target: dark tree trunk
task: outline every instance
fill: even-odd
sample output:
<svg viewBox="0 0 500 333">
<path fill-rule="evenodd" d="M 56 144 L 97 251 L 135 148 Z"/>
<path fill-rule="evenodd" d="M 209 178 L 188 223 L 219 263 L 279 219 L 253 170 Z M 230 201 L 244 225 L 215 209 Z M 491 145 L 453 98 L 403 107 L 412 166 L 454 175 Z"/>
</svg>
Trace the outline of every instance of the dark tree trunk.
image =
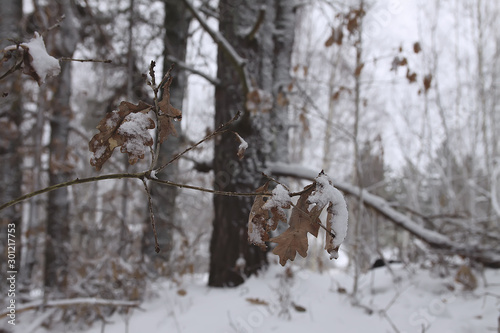
<svg viewBox="0 0 500 333">
<path fill-rule="evenodd" d="M 18 71 L 1 80 L 0 96 L 0 122 L 1 126 L 0 135 L 0 203 L 5 203 L 21 195 L 22 175 L 22 157 L 20 151 L 22 144 L 22 139 L 20 127 L 23 119 L 22 94 L 22 79 Z M 15 267 L 6 268 L 7 261 L 3 258 L 1 268 L 3 274 L 8 270 L 14 271 L 18 269 L 21 258 L 21 246 L 20 241 L 22 216 L 21 211 L 21 205 L 15 205 L 0 212 L 0 245 L 5 258 L 7 258 L 7 229 L 15 229 Z M 2 0 L 0 4 L 0 50 L 13 43 L 6 39 L 21 39 L 22 1 L 16 0 Z M 5 69 L 12 66 L 13 62 L 8 62 L 3 65 L 0 75 L 4 73 Z"/>
<path fill-rule="evenodd" d="M 216 108 L 215 127 L 230 120 L 238 110 L 245 111 L 242 117 L 236 124 L 233 129 L 248 142 L 249 146 L 242 161 L 236 155 L 239 143 L 230 133 L 217 138 L 215 142 L 214 171 L 214 187 L 219 190 L 239 192 L 252 192 L 263 183 L 261 173 L 265 168 L 265 164 L 278 150 L 275 141 L 277 136 L 285 127 L 273 127 L 270 121 L 279 118 L 275 112 L 284 112 L 283 108 L 269 108 L 260 104 L 253 110 L 245 110 L 247 92 L 241 76 L 241 69 L 236 68 L 231 58 L 219 46 L 218 63 L 218 78 L 222 84 L 216 88 Z M 283 82 L 275 82 L 275 78 L 280 80 L 282 71 L 288 72 L 289 68 L 282 67 L 281 59 L 276 56 L 281 52 L 277 47 L 288 39 L 280 39 L 274 33 L 278 27 L 276 13 L 280 8 L 276 1 L 238 1 L 220 0 L 219 5 L 219 29 L 222 34 L 240 55 L 247 60 L 246 67 L 252 87 L 248 87 L 249 91 L 255 93 L 257 88 L 260 98 L 276 95 L 281 88 Z M 236 286 L 244 282 L 247 276 L 254 274 L 267 265 L 267 253 L 248 243 L 247 228 L 248 217 L 253 199 L 248 197 L 215 196 L 213 230 L 210 248 L 211 256 L 209 286 Z M 282 55 L 289 61 L 291 50 L 290 44 L 290 53 Z M 247 34 L 256 28 L 256 34 Z M 293 31 L 281 31 L 285 34 L 293 33 Z"/>
<path fill-rule="evenodd" d="M 143 254 L 149 257 L 152 262 L 156 262 L 156 267 L 160 269 L 166 267 L 173 244 L 173 231 L 176 224 L 176 199 L 178 191 L 176 187 L 164 186 L 154 183 L 150 184 L 153 205 L 155 212 L 155 220 L 158 233 L 158 241 L 162 251 L 157 255 L 154 250 L 154 238 L 149 218 L 145 226 L 146 230 L 143 241 Z M 189 28 L 191 16 L 184 3 L 177 0 L 164 0 L 165 9 L 164 28 L 165 32 L 163 61 L 164 75 L 172 64 L 170 58 L 174 58 L 180 61 L 185 62 Z M 172 74 L 174 78 L 170 87 L 170 103 L 181 110 L 187 83 L 187 73 L 177 67 Z M 180 147 L 181 133 L 180 122 L 175 122 L 178 137 L 170 137 L 161 145 L 159 165 L 162 165 L 173 157 Z M 178 163 L 173 163 L 165 168 L 157 178 L 175 180 L 178 173 Z"/>
<path fill-rule="evenodd" d="M 70 223 L 71 223 L 68 192 L 67 187 L 49 193 L 48 197 L 47 218 L 47 237 L 45 257 L 45 286 L 49 291 L 62 292 L 66 291 L 70 260 Z M 54 95 L 50 103 L 51 118 L 50 116 L 51 133 L 49 147 L 50 151 L 49 180 L 51 185 L 69 180 L 73 176 L 72 167 L 68 162 L 69 147 L 68 143 L 71 117 L 72 112 L 70 104 L 71 92 L 71 62 L 61 62 L 61 74 L 54 80 Z M 48 51 L 58 56 L 71 57 L 76 48 L 79 38 L 76 19 L 73 13 L 73 9 L 68 1 L 57 1 L 57 12 L 52 19 L 65 15 L 65 19 L 62 23 L 57 35 L 53 36 L 52 50 Z"/>
</svg>

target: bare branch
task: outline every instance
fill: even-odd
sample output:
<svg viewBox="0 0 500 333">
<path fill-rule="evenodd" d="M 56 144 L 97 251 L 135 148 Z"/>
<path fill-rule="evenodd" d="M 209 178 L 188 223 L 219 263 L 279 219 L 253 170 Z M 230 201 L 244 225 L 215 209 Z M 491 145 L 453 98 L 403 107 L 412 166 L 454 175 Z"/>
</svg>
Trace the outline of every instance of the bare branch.
<svg viewBox="0 0 500 333">
<path fill-rule="evenodd" d="M 68 61 L 83 62 L 87 62 L 106 63 L 112 63 L 112 60 L 108 59 L 103 59 L 105 60 L 99 59 L 77 59 L 65 57 L 62 57 L 58 59 L 61 61 Z"/>
<path fill-rule="evenodd" d="M 246 95 L 248 92 L 251 85 L 248 73 L 246 69 L 246 59 L 242 58 L 233 47 L 221 33 L 211 28 L 206 20 L 202 16 L 197 9 L 195 9 L 190 0 L 183 0 L 189 10 L 198 21 L 205 31 L 211 36 L 215 43 L 219 45 L 229 57 L 233 63 L 237 70 L 240 76 L 243 86 L 243 93 Z"/>
<path fill-rule="evenodd" d="M 220 85 L 220 81 L 217 77 L 213 77 L 199 70 L 184 62 L 183 62 L 176 58 L 172 56 L 167 56 L 167 60 L 168 60 L 173 63 L 174 63 L 179 67 L 199 76 L 200 76 L 215 86 L 219 86 Z"/>
<path fill-rule="evenodd" d="M 245 38 L 249 40 L 253 40 L 264 20 L 266 12 L 266 6 L 264 5 L 263 4 L 259 10 L 259 13 L 256 21 L 254 25 L 250 31 L 246 34 Z"/>
<path fill-rule="evenodd" d="M 154 236 L 155 244 L 155 252 L 158 253 L 160 252 L 160 247 L 158 241 L 157 233 L 156 230 L 155 219 L 153 209 L 152 199 L 151 194 L 146 181 L 143 177 L 141 180 L 142 180 L 144 187 L 148 197 L 148 206 L 150 215 L 150 219 Z"/>
<path fill-rule="evenodd" d="M 177 160 L 185 154 L 191 150 L 195 148 L 204 142 L 219 134 L 220 134 L 226 131 L 229 126 L 240 117 L 241 113 L 239 110 L 236 115 L 230 120 L 226 123 L 221 125 L 220 127 L 210 134 L 205 137 L 201 140 L 195 144 L 189 147 L 185 150 L 183 152 L 179 153 L 173 158 L 165 164 L 159 168 L 155 170 L 157 173 L 161 171 L 169 165 L 176 161 Z"/>
</svg>

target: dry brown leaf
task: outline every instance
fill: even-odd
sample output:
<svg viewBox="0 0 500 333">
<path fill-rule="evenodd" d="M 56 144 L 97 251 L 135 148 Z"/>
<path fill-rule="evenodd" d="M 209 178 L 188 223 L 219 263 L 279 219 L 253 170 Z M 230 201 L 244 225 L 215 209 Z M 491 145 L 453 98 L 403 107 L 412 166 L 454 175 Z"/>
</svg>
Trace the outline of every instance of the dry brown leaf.
<svg viewBox="0 0 500 333">
<path fill-rule="evenodd" d="M 422 49 L 421 50 L 421 46 L 419 42 L 415 42 L 413 45 L 413 47 L 414 53 L 418 54 Z"/>
<path fill-rule="evenodd" d="M 265 203 L 263 195 L 258 195 L 255 199 L 253 204 L 249 215 L 248 228 L 248 238 L 249 242 L 260 247 L 261 249 L 265 250 L 266 246 L 265 242 L 269 240 L 269 234 L 268 236 L 269 227 L 267 222 L 269 215 L 268 210 L 262 208 Z M 263 193 L 267 191 L 269 185 L 269 181 L 262 186 L 257 189 L 255 193 Z"/>
<path fill-rule="evenodd" d="M 433 78 L 432 74 L 427 74 L 423 79 L 424 88 L 424 92 L 427 93 L 427 92 L 431 87 L 432 78 Z"/>
<path fill-rule="evenodd" d="M 103 165 L 111 156 L 116 147 L 121 147 L 121 152 L 129 154 L 129 163 L 134 164 L 140 159 L 144 158 L 144 147 L 153 145 L 153 140 L 147 130 L 155 128 L 154 122 L 147 114 L 152 106 L 141 101 L 136 105 L 125 101 L 120 103 L 118 110 L 108 113 L 100 122 L 97 127 L 100 132 L 93 137 L 89 143 L 89 150 L 94 153 L 90 163 L 99 171 Z"/>
<path fill-rule="evenodd" d="M 239 142 L 239 145 L 237 155 L 239 159 L 239 160 L 243 159 L 244 155 L 245 152 L 248 147 L 248 144 L 238 133 L 234 132 L 234 133 L 236 137 Z"/>
<path fill-rule="evenodd" d="M 268 112 L 272 109 L 273 105 L 273 96 L 269 92 L 256 88 L 254 88 L 247 93 L 246 98 L 245 106 L 247 110 L 253 113 L 264 113 Z"/>
<path fill-rule="evenodd" d="M 354 75 L 357 77 L 359 77 L 360 76 L 362 71 L 364 67 L 364 63 L 361 63 L 356 67 Z"/>
<path fill-rule="evenodd" d="M 246 301 L 254 305 L 269 305 L 269 303 L 267 301 L 259 299 L 260 298 L 246 298 Z"/>
<path fill-rule="evenodd" d="M 294 261 L 297 252 L 303 257 L 307 257 L 308 242 L 307 237 L 307 233 L 310 233 L 316 237 L 317 237 L 319 229 L 319 224 L 316 223 L 319 215 L 317 211 L 313 209 L 310 213 L 309 208 L 308 198 L 315 188 L 315 184 L 311 184 L 304 189 L 292 211 L 289 224 L 290 227 L 280 235 L 269 240 L 278 244 L 272 252 L 280 257 L 280 263 L 283 267 L 288 259 L 289 260 Z"/>
<path fill-rule="evenodd" d="M 162 100 L 158 104 L 160 111 L 158 116 L 159 126 L 159 142 L 162 143 L 167 139 L 169 135 L 177 136 L 177 132 L 174 125 L 173 121 L 180 121 L 182 118 L 182 112 L 174 107 L 170 103 L 170 86 L 173 78 L 172 77 L 166 82 L 164 86 L 164 90 Z"/>
<path fill-rule="evenodd" d="M 325 47 L 329 47 L 333 45 L 334 43 L 338 45 L 342 45 L 342 43 L 344 35 L 342 29 L 341 25 L 340 27 L 336 28 L 338 29 L 332 28 L 332 32 L 330 36 L 325 42 Z"/>
<path fill-rule="evenodd" d="M 464 289 L 469 290 L 473 290 L 477 288 L 477 280 L 469 266 L 465 265 L 462 265 L 458 270 L 455 276 L 455 281 L 463 285 Z"/>
</svg>

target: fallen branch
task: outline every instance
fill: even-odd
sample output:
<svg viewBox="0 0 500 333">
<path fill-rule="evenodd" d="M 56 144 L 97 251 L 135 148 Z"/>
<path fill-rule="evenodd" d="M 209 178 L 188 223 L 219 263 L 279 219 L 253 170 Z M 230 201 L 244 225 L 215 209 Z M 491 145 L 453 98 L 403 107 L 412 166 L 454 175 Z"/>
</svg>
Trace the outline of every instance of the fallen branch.
<svg viewBox="0 0 500 333">
<path fill-rule="evenodd" d="M 115 300 L 111 299 L 87 298 L 75 298 L 73 299 L 49 300 L 45 302 L 43 300 L 35 301 L 23 304 L 16 306 L 16 314 L 23 312 L 37 309 L 41 307 L 64 307 L 76 305 L 91 305 L 114 306 L 135 307 L 139 307 L 140 301 Z M 0 317 L 4 317 L 9 314 L 9 311 L 5 311 L 0 313 Z"/>
</svg>

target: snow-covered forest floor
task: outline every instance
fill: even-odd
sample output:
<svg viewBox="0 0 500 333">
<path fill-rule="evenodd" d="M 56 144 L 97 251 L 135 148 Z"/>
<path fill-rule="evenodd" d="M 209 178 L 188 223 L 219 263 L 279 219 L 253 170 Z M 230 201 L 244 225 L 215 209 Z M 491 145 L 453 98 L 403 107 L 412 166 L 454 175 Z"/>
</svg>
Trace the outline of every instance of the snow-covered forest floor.
<svg viewBox="0 0 500 333">
<path fill-rule="evenodd" d="M 342 268 L 334 268 L 321 273 L 291 265 L 284 268 L 273 263 L 265 272 L 236 288 L 207 288 L 207 275 L 186 275 L 175 280 L 167 280 L 151 283 L 146 301 L 129 315 L 115 314 L 104 327 L 98 322 L 90 329 L 81 333 L 166 332 L 192 333 L 205 332 L 289 332 L 440 332 L 497 332 L 500 303 L 500 270 L 485 270 L 483 275 L 475 271 L 479 287 L 473 291 L 465 291 L 462 285 L 455 282 L 453 270 L 445 277 L 439 277 L 439 273 L 416 266 L 392 265 L 392 272 L 384 266 L 371 270 L 360 279 L 358 294 L 358 305 L 353 305 L 353 298 L 349 297 L 353 284 L 353 274 Z M 15 332 L 26 332 L 38 315 L 31 312 L 20 316 Z M 69 332 L 57 325 L 49 332 Z M 30 332 L 46 333 L 42 327 Z"/>
</svg>

